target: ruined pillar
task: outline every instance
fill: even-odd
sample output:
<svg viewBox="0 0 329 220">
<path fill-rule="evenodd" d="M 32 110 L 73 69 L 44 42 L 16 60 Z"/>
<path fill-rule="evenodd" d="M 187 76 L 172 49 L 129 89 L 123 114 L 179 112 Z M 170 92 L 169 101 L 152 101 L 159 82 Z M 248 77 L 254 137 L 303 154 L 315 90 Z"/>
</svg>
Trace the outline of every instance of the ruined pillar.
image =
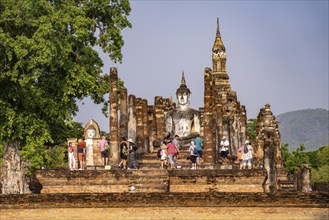
<svg viewBox="0 0 329 220">
<path fill-rule="evenodd" d="M 276 193 L 278 187 L 277 184 L 277 177 L 276 156 L 277 148 L 275 140 L 277 140 L 275 126 L 276 128 L 276 122 L 271 111 L 270 110 L 270 105 L 266 104 L 261 116 L 262 120 L 261 134 L 259 136 L 263 139 L 264 155 L 264 168 L 266 169 L 267 173 L 267 179 L 265 183 L 264 184 L 264 188 L 265 192 Z"/>
<path fill-rule="evenodd" d="M 212 93 L 212 89 L 211 76 L 212 72 L 210 68 L 206 68 L 204 72 L 204 85 L 205 83 L 204 90 L 204 143 L 203 147 L 204 155 L 204 162 L 207 163 L 214 163 L 214 153 L 213 149 L 214 145 L 214 137 L 213 110 L 213 102 L 214 102 Z"/>
<path fill-rule="evenodd" d="M 311 185 L 311 165 L 309 164 L 302 164 L 297 172 L 296 171 L 295 178 L 295 184 L 297 188 L 298 191 L 301 192 L 305 193 L 309 192 L 309 189 Z"/>
<path fill-rule="evenodd" d="M 137 98 L 136 101 L 136 143 L 138 147 L 139 151 L 144 151 L 143 146 L 144 148 L 144 139 L 143 134 L 144 136 L 143 116 L 142 101 L 142 99 L 141 98 Z"/>
<path fill-rule="evenodd" d="M 215 108 L 217 109 L 215 110 L 216 116 L 216 131 L 214 144 L 215 150 L 215 161 L 219 161 L 220 143 L 221 139 L 223 136 L 223 107 L 221 103 L 219 102 L 217 102 Z"/>
<path fill-rule="evenodd" d="M 2 163 L 0 169 L 0 185 L 1 189 L 0 190 L 2 194 L 26 194 L 30 193 L 29 186 L 27 181 L 28 167 L 29 166 L 26 162 L 22 160 L 19 154 L 18 146 L 17 142 L 15 142 L 10 144 L 6 143 L 4 145 L 4 155 Z M 40 191 L 42 189 L 42 185 L 41 187 Z"/>
<path fill-rule="evenodd" d="M 119 160 L 118 135 L 118 97 L 117 93 L 118 89 L 118 77 L 117 68 L 111 66 L 110 71 L 110 122 L 110 162 L 113 164 L 118 164 Z"/>
<path fill-rule="evenodd" d="M 153 150 L 153 142 L 156 140 L 157 136 L 156 131 L 157 133 L 156 124 L 154 109 L 154 106 L 148 106 L 148 122 L 149 136 L 149 140 L 150 152 L 154 151 Z"/>
<path fill-rule="evenodd" d="M 163 106 L 163 98 L 160 96 L 156 96 L 155 99 L 154 110 L 155 108 L 155 113 L 157 133 L 157 139 L 162 139 L 164 135 L 165 131 L 164 113 Z"/>
<path fill-rule="evenodd" d="M 132 139 L 135 143 L 136 137 L 136 129 L 137 125 L 136 116 L 136 97 L 133 95 L 129 95 L 129 100 L 128 117 L 128 139 Z"/>
<path fill-rule="evenodd" d="M 119 141 L 121 141 L 121 138 L 124 137 L 128 138 L 128 110 L 127 89 L 124 87 L 122 87 L 120 93 L 120 124 L 120 136 Z"/>
<path fill-rule="evenodd" d="M 146 99 L 142 99 L 142 113 L 143 131 L 143 148 L 145 153 L 146 153 L 150 152 L 149 141 L 149 136 L 148 119 L 148 112 L 147 101 Z"/>
</svg>

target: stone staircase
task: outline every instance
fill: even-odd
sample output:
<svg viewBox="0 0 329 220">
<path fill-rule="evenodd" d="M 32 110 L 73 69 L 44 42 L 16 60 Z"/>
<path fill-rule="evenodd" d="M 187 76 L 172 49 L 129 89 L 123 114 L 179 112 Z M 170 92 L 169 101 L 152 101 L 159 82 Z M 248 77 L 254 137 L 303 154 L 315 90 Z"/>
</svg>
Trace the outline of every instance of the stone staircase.
<svg viewBox="0 0 329 220">
<path fill-rule="evenodd" d="M 169 177 L 166 171 L 164 170 L 142 170 L 142 169 L 130 173 L 129 178 L 129 184 L 128 189 L 129 191 L 148 192 L 166 192 L 168 191 L 169 183 Z"/>
<path fill-rule="evenodd" d="M 278 183 L 278 187 L 279 191 L 286 192 L 292 192 L 297 191 L 296 187 L 295 186 L 294 181 L 289 180 L 281 181 L 279 179 Z"/>
<path fill-rule="evenodd" d="M 157 152 L 154 152 L 150 153 L 146 153 L 137 155 L 137 160 L 139 169 L 144 170 L 162 169 L 161 168 L 161 162 L 159 158 L 157 156 Z M 175 158 L 175 162 L 176 168 L 185 169 L 189 169 L 191 168 L 191 164 L 190 160 L 187 160 L 188 152 L 188 150 L 181 150 L 177 160 L 177 158 Z"/>
</svg>

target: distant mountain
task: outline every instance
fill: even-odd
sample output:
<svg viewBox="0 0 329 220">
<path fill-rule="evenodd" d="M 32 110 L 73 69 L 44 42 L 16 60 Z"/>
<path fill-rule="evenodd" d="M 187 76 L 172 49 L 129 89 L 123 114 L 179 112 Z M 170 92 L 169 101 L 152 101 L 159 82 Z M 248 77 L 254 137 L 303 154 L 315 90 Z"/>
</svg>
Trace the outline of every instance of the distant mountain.
<svg viewBox="0 0 329 220">
<path fill-rule="evenodd" d="M 282 144 L 287 144 L 290 151 L 294 150 L 302 144 L 306 147 L 305 151 L 312 151 L 316 150 L 321 147 L 329 144 L 329 111 L 324 109 L 304 109 L 306 110 L 301 110 L 289 112 L 278 115 L 276 118 L 279 123 L 279 128 L 281 135 L 281 140 Z"/>
</svg>

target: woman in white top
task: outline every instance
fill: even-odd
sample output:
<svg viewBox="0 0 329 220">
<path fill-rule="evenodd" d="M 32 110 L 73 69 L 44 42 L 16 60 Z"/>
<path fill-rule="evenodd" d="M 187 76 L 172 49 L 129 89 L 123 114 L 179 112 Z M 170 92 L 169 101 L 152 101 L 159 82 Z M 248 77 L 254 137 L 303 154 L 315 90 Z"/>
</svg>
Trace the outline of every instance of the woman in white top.
<svg viewBox="0 0 329 220">
<path fill-rule="evenodd" d="M 243 156 L 243 158 L 242 156 L 244 162 L 243 167 L 245 170 L 247 167 L 248 164 L 248 169 L 251 169 L 252 167 L 252 162 L 253 158 L 252 154 L 253 152 L 253 148 L 248 140 L 247 142 L 246 140 L 246 143 L 244 147 Z"/>
</svg>

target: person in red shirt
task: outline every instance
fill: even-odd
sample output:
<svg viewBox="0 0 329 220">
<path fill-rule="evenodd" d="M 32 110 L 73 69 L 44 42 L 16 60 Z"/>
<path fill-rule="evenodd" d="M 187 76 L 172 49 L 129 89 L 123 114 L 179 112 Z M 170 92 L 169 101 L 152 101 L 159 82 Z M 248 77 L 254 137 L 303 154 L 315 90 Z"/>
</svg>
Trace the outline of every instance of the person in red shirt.
<svg viewBox="0 0 329 220">
<path fill-rule="evenodd" d="M 171 169 L 175 169 L 175 165 L 174 158 L 177 152 L 177 149 L 175 145 L 171 140 L 167 139 L 166 141 L 167 145 L 167 149 L 169 161 L 171 168 Z"/>
</svg>

